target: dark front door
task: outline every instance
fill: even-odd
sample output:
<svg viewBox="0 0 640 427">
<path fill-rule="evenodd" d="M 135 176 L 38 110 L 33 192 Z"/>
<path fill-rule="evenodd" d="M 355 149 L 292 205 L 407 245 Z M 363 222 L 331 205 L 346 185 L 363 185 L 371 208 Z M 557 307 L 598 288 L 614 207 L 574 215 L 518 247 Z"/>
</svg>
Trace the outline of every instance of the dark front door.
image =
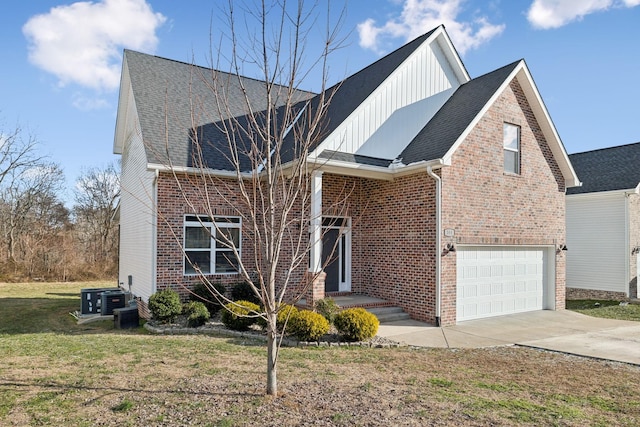
<svg viewBox="0 0 640 427">
<path fill-rule="evenodd" d="M 340 270 L 340 264 L 341 247 L 339 239 L 341 234 L 339 229 L 333 229 L 329 228 L 323 230 L 322 244 L 322 261 L 324 272 L 326 273 L 325 284 L 325 292 L 339 292 Z"/>
</svg>

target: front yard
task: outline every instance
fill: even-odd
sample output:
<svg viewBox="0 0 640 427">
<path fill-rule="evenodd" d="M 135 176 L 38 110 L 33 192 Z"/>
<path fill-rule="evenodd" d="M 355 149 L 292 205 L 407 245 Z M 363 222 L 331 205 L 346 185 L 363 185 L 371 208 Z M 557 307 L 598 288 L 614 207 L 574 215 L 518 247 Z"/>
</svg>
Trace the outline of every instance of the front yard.
<svg viewBox="0 0 640 427">
<path fill-rule="evenodd" d="M 279 369 L 281 397 L 274 399 L 264 396 L 266 354 L 262 344 L 244 340 L 201 336 L 155 336 L 142 329 L 115 330 L 110 320 L 78 326 L 68 313 L 79 309 L 79 289 L 111 285 L 86 283 L 82 284 L 0 284 L 0 425 L 149 426 L 208 425 L 212 426 L 261 425 L 559 425 L 582 426 L 638 425 L 640 418 L 640 368 L 515 347 L 501 347 L 484 350 L 332 348 L 282 348 Z"/>
</svg>

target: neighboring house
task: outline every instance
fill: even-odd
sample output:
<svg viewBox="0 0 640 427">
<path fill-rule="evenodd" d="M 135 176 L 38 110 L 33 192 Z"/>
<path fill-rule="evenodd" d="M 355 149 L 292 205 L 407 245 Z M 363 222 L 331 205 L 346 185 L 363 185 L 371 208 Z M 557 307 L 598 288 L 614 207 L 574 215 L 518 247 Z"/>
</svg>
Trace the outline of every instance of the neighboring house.
<svg viewBox="0 0 640 427">
<path fill-rule="evenodd" d="M 640 143 L 636 143 L 569 155 L 570 159 L 584 185 L 567 190 L 567 214 L 567 299 L 595 298 L 600 299 L 620 299 L 637 298 L 638 288 L 637 284 L 640 250 Z"/>
<path fill-rule="evenodd" d="M 341 82 L 329 108 L 326 137 L 308 156 L 320 169 L 311 176 L 314 194 L 320 194 L 310 213 L 326 215 L 324 242 L 314 242 L 309 256 L 316 260 L 324 247 L 336 247 L 335 260 L 325 271 L 324 286 L 315 286 L 307 298 L 308 302 L 338 291 L 379 297 L 400 306 L 415 319 L 448 326 L 459 321 L 532 310 L 565 308 L 565 252 L 559 249 L 565 244 L 565 189 L 580 184 L 524 60 L 518 61 L 471 80 L 442 25 L 414 40 Z M 187 198 L 195 197 L 196 191 L 188 186 L 188 174 L 197 172 L 189 160 L 189 134 L 210 124 L 217 118 L 192 121 L 190 96 L 215 113 L 210 93 L 193 75 L 203 69 L 192 65 L 125 50 L 114 146 L 114 152 L 122 155 L 120 282 L 140 298 L 143 309 L 151 293 L 164 288 L 190 286 L 198 281 L 181 250 L 185 229 L 200 225 L 176 188 L 179 181 Z M 244 245 L 241 221 L 234 218 L 223 201 L 213 197 L 208 203 L 218 207 L 225 224 Z M 229 283 L 239 279 L 232 266 L 211 264 L 211 280 Z M 349 189 L 349 216 L 332 218 L 331 206 L 347 185 Z M 212 175 L 229 176 L 225 161 L 212 157 Z M 258 93 L 259 81 L 241 77 L 250 97 Z M 204 259 L 215 259 L 218 249 L 212 248 Z M 261 97 L 256 96 L 254 110 L 260 110 Z M 300 99 L 309 99 L 314 94 L 300 92 Z M 183 173 L 176 182 L 171 170 Z M 233 198 L 231 179 L 227 196 Z"/>
</svg>

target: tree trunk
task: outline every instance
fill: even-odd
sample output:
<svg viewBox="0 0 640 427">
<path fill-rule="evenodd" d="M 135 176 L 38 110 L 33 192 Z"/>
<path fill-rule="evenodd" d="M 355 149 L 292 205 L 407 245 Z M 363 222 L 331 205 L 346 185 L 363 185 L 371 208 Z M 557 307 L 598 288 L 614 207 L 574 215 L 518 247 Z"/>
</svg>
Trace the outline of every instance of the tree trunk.
<svg viewBox="0 0 640 427">
<path fill-rule="evenodd" d="M 267 329 L 267 352 L 268 356 L 267 371 L 267 394 L 276 397 L 277 395 L 277 365 L 278 341 L 276 326 L 276 313 L 274 312 L 268 314 Z"/>
</svg>

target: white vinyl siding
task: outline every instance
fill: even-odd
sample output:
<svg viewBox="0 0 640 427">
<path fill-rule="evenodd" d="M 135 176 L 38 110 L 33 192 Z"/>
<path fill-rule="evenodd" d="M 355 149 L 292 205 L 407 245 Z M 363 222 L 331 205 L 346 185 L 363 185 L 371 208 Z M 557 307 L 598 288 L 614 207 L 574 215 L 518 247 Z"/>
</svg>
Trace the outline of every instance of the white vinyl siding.
<svg viewBox="0 0 640 427">
<path fill-rule="evenodd" d="M 128 291 L 128 275 L 132 276 L 132 292 L 147 302 L 149 296 L 154 292 L 155 272 L 153 249 L 154 245 L 153 236 L 155 224 L 155 217 L 153 207 L 153 189 L 154 173 L 147 171 L 147 159 L 140 133 L 132 97 L 130 97 L 126 122 L 126 140 L 123 146 L 121 184 L 120 213 L 120 243 L 119 266 L 119 281 Z"/>
<path fill-rule="evenodd" d="M 460 247 L 457 252 L 457 321 L 462 321 L 543 309 L 550 304 L 544 304 L 549 295 L 547 289 L 550 279 L 548 248 L 530 247 Z"/>
<path fill-rule="evenodd" d="M 628 292 L 628 252 L 626 206 L 625 196 L 623 192 L 614 192 L 610 193 L 595 193 L 583 195 L 569 195 L 566 199 L 566 215 L 567 255 L 566 278 L 567 287 L 572 288 L 621 292 Z"/>
<path fill-rule="evenodd" d="M 326 140 L 317 151 L 331 150 L 392 159 L 398 155 L 448 99 L 460 83 L 436 40 L 419 48 L 372 93 Z"/>
</svg>

